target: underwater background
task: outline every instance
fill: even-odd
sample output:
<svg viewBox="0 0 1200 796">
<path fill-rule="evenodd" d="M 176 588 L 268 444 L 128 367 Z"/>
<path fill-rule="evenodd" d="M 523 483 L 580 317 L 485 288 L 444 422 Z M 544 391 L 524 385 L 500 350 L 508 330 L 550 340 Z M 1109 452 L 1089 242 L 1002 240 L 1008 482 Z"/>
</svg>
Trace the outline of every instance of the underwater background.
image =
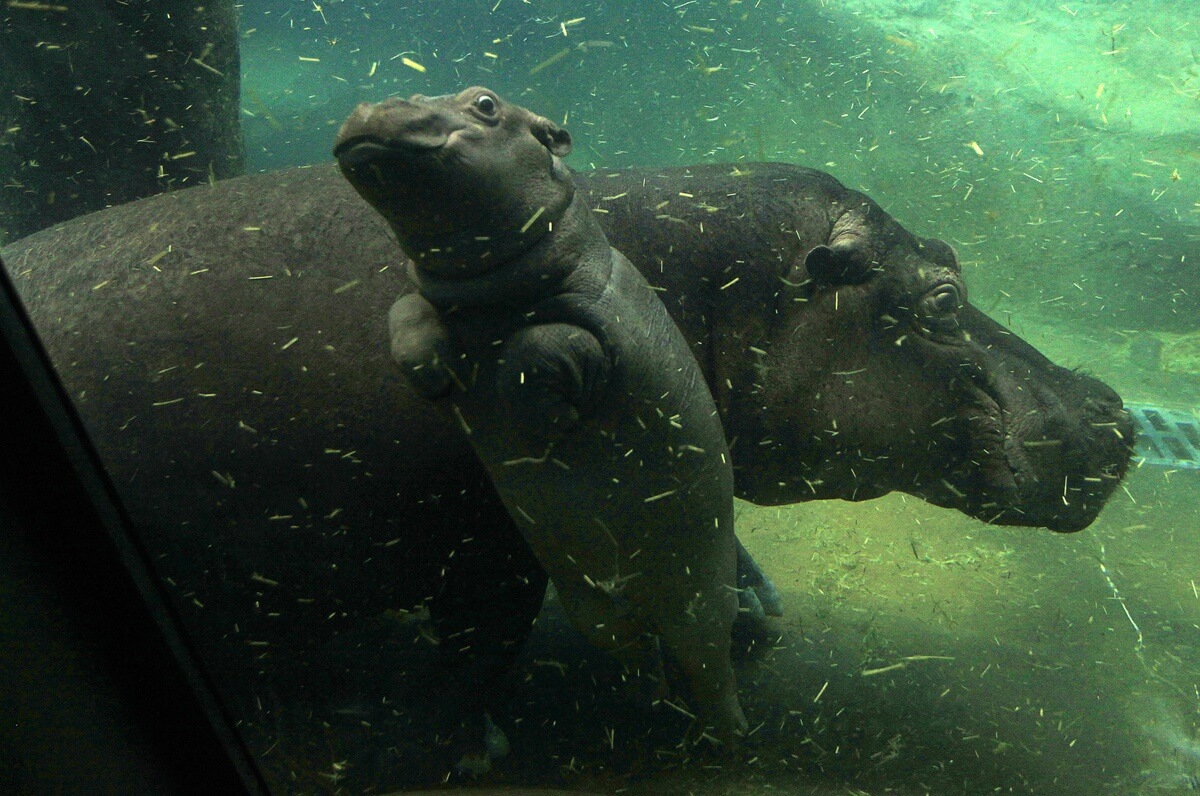
<svg viewBox="0 0 1200 796">
<path fill-rule="evenodd" d="M 508 730 L 513 750 L 476 783 L 634 794 L 1182 794 L 1200 791 L 1200 442 L 1195 430 L 1200 409 L 1200 5 L 1193 0 L 1099 2 L 1044 0 L 426 0 L 248 0 L 239 7 L 242 117 L 247 173 L 329 162 L 336 129 L 356 103 L 484 85 L 570 129 L 576 145 L 568 161 L 576 169 L 779 161 L 815 167 L 864 192 L 916 234 L 944 238 L 957 249 L 972 302 L 1060 364 L 1092 373 L 1119 391 L 1146 433 L 1135 466 L 1096 523 L 1077 534 L 995 527 L 899 494 L 861 503 L 821 502 L 774 509 L 737 503 L 738 535 L 780 588 L 786 613 L 760 637 L 739 639 L 738 681 L 756 746 L 748 759 L 704 759 L 671 751 L 671 724 L 655 729 L 638 707 L 595 682 L 615 680 L 616 664 L 584 643 L 549 604 L 527 652 Z M 394 680 L 397 722 L 373 725 L 351 708 L 331 720 L 296 705 L 264 704 L 241 728 L 278 793 L 374 793 L 442 785 L 442 774 L 391 763 L 419 749 L 421 685 Z M 340 641 L 349 656 L 371 648 L 378 671 L 401 671 L 407 664 L 397 628 L 386 619 Z"/>
</svg>

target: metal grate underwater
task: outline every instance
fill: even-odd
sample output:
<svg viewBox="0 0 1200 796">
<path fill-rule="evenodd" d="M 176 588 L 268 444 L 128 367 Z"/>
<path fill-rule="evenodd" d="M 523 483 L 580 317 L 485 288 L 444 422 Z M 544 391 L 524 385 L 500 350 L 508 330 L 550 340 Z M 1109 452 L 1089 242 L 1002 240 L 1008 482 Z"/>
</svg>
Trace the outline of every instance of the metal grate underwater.
<svg viewBox="0 0 1200 796">
<path fill-rule="evenodd" d="M 1161 408 L 1151 405 L 1134 403 L 1125 405 L 1134 420 L 1136 431 L 1136 457 L 1144 459 L 1144 464 L 1184 469 L 1200 469 L 1200 419 L 1188 411 Z"/>
</svg>

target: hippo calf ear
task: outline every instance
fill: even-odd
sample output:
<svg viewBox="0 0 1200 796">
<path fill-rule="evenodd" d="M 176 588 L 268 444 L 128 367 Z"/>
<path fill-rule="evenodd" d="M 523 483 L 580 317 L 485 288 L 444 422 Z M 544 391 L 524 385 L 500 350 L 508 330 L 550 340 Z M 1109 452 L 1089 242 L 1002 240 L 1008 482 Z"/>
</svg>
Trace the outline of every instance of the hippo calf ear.
<svg viewBox="0 0 1200 796">
<path fill-rule="evenodd" d="M 828 246 L 821 245 L 814 248 L 806 255 L 805 265 L 810 277 L 817 281 L 828 285 L 845 284 L 857 284 L 865 281 L 870 276 L 873 264 L 871 255 L 866 246 L 855 240 L 843 240 Z"/>
<path fill-rule="evenodd" d="M 564 158 L 571 150 L 572 143 L 570 134 L 565 130 L 544 117 L 535 117 L 531 126 L 531 130 L 535 138 L 554 155 Z"/>
</svg>

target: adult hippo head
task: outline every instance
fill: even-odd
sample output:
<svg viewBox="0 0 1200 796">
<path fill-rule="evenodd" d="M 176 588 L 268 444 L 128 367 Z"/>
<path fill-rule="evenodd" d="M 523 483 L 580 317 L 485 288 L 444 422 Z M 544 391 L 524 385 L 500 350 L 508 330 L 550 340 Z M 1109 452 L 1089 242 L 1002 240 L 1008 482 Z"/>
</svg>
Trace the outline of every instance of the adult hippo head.
<svg viewBox="0 0 1200 796">
<path fill-rule="evenodd" d="M 912 235 L 868 197 L 846 188 L 826 173 L 794 166 L 754 164 L 742 167 L 704 166 L 645 173 L 598 173 L 587 179 L 597 208 L 627 218 L 639 208 L 654 221 L 609 226 L 612 245 L 627 251 L 654 251 L 656 262 L 642 263 L 703 363 L 732 439 L 738 495 L 760 505 L 830 498 L 861 500 L 900 490 L 992 523 L 1077 531 L 1092 522 L 1126 470 L 1133 438 L 1132 424 L 1115 391 L 1092 377 L 1054 365 L 1031 346 L 969 304 L 957 257 L 949 244 Z"/>
</svg>

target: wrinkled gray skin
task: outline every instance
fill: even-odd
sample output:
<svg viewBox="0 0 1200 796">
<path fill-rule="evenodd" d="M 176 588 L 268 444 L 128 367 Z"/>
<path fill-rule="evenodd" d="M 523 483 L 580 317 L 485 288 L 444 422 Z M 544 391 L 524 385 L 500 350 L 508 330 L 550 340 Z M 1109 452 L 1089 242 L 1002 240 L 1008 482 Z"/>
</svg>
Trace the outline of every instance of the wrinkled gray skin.
<svg viewBox="0 0 1200 796">
<path fill-rule="evenodd" d="M 518 648 L 540 606 L 546 578 L 513 525 L 461 430 L 412 393 L 384 346 L 388 308 L 413 286 L 396 262 L 396 243 L 386 224 L 330 165 L 239 178 L 116 207 L 39 232 L 0 251 L 58 369 L 165 577 L 180 614 L 226 686 L 280 685 L 323 660 L 313 649 L 348 620 L 425 600 L 440 634 L 457 640 L 439 647 L 469 707 L 503 708 L 502 662 Z M 927 296 L 962 280 L 946 248 L 915 237 L 869 199 L 821 172 L 792 165 L 755 163 L 594 172 L 577 176 L 611 242 L 647 276 L 689 343 L 717 402 L 732 449 L 736 495 L 758 504 L 865 498 L 897 490 L 997 523 L 1075 531 L 1091 523 L 1125 471 L 1133 430 L 1116 394 L 1092 377 L 1060 368 L 965 301 L 936 334 Z M 808 254 L 844 240 L 873 263 L 869 270 L 807 270 Z"/>
<path fill-rule="evenodd" d="M 359 105 L 339 131 L 335 152 L 345 177 L 390 223 L 410 261 L 409 274 L 420 291 L 400 297 L 389 313 L 392 356 L 418 392 L 459 421 L 518 527 L 554 584 L 571 623 L 594 644 L 615 653 L 633 670 L 660 671 L 653 635 L 681 669 L 704 732 L 729 745 L 746 729 L 730 659 L 730 635 L 737 612 L 732 473 L 729 452 L 715 405 L 691 350 L 645 278 L 608 241 L 561 159 L 570 151 L 570 134 L 543 118 L 478 86 L 453 95 Z"/>
</svg>

